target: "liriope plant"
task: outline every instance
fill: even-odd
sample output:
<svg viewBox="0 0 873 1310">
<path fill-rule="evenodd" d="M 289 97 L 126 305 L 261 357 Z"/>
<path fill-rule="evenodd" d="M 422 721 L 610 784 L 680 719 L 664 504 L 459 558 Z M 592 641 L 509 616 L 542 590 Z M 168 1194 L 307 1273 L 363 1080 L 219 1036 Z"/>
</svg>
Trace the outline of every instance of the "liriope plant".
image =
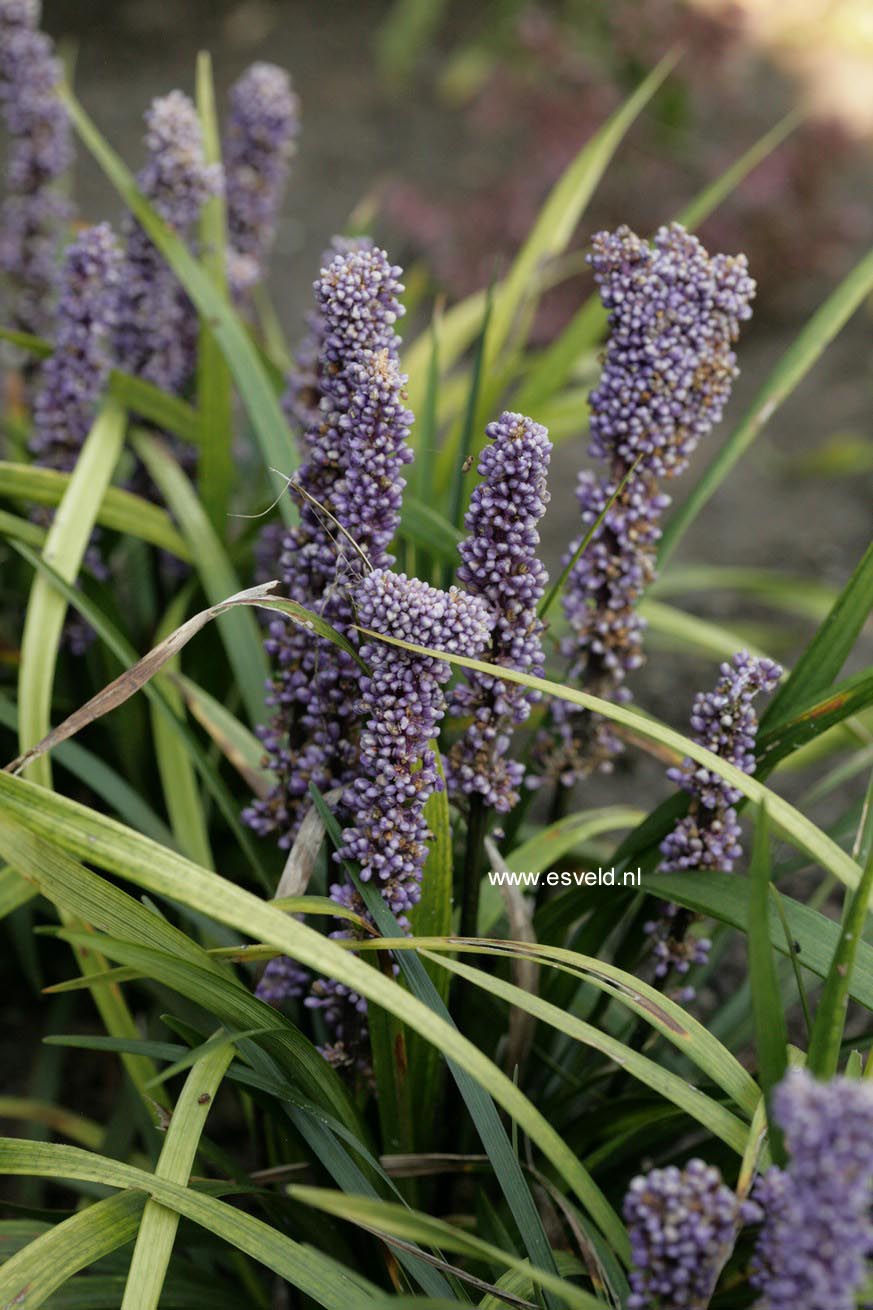
<svg viewBox="0 0 873 1310">
<path fill-rule="evenodd" d="M 850 1307 L 863 1303 L 870 1233 L 872 953 L 864 935 L 873 869 L 869 773 L 873 673 L 857 665 L 873 600 L 873 550 L 835 594 L 773 569 L 684 571 L 669 564 L 677 540 L 873 286 L 873 255 L 862 261 L 810 319 L 678 510 L 666 494 L 719 422 L 738 366 L 755 286 L 742 256 L 709 253 L 692 232 L 783 133 L 775 129 L 652 238 L 623 229 L 590 236 L 596 291 L 552 344 L 530 344 L 534 310 L 626 130 L 669 75 L 669 58 L 586 145 L 554 190 L 516 260 L 486 291 L 440 312 L 404 345 L 402 272 L 368 232 L 334 237 L 317 272 L 305 341 L 289 351 L 269 301 L 269 254 L 299 129 L 299 105 L 283 70 L 257 63 L 233 87 L 223 128 L 206 56 L 198 60 L 195 102 L 176 90 L 147 113 L 146 162 L 134 178 L 65 85 L 33 0 L 0 0 L 0 98 L 12 143 L 2 242 L 10 387 L 0 478 L 6 604 L 20 634 L 0 705 L 10 764 L 0 775 L 0 905 L 18 971 L 45 963 L 48 993 L 28 1001 L 49 1029 L 35 1094 L 0 1095 L 0 1173 L 30 1180 L 0 1224 L 0 1306 L 401 1306 Z M 586 434 L 599 471 L 579 474 L 579 520 L 551 582 L 539 554 L 554 444 Z M 677 689 L 675 728 L 630 702 L 647 631 L 720 667 Z M 765 649 L 665 601 L 693 586 L 732 586 L 769 606 L 782 669 Z M 62 182 L 73 130 L 104 169 L 125 207 L 116 238 L 105 222 L 74 230 Z M 615 804 L 591 807 L 587 780 L 642 749 L 664 763 L 663 802 L 649 813 L 615 777 Z M 82 1105 L 65 1079 L 77 1058 L 95 1081 L 112 1068 L 114 1104 Z M 778 616 L 812 609 L 821 622 L 804 650 L 779 629 Z M 783 796 L 782 776 L 816 770 L 797 804 Z M 723 1000 L 715 983 L 721 966 L 742 982 Z"/>
</svg>

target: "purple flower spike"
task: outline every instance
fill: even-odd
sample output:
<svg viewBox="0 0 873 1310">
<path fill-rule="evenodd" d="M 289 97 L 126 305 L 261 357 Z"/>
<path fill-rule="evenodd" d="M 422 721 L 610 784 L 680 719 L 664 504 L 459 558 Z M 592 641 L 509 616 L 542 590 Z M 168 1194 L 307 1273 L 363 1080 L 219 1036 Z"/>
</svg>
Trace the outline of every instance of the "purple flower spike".
<svg viewBox="0 0 873 1310">
<path fill-rule="evenodd" d="M 695 741 L 745 773 L 752 774 L 755 769 L 755 743 L 758 721 L 751 702 L 759 694 L 773 692 L 783 672 L 773 661 L 740 652 L 721 666 L 721 677 L 713 691 L 699 694 L 695 699 L 691 720 Z M 662 843 L 661 850 L 665 858 L 661 866 L 664 871 L 687 869 L 714 869 L 729 872 L 741 854 L 735 806 L 742 796 L 717 774 L 686 757 L 681 766 L 668 770 L 668 776 L 692 796 L 691 811 Z"/>
<path fill-rule="evenodd" d="M 661 845 L 663 871 L 710 869 L 730 872 L 742 853 L 740 828 L 735 807 L 742 795 L 717 774 L 686 757 L 680 766 L 669 770 L 667 775 L 692 797 L 689 811 Z M 755 741 L 759 722 L 751 703 L 758 694 L 773 691 L 783 670 L 771 660 L 740 652 L 721 666 L 721 677 L 712 692 L 700 693 L 695 699 L 691 718 L 694 740 L 747 774 L 755 773 Z M 682 976 L 694 964 L 706 963 L 711 943 L 706 939 L 686 937 L 690 916 L 673 905 L 662 905 L 659 916 L 644 925 L 652 940 L 656 977 L 665 978 L 673 968 Z M 693 989 L 685 989 L 685 999 L 693 999 Z"/>
<path fill-rule="evenodd" d="M 316 308 L 307 314 L 307 332 L 297 349 L 293 367 L 289 373 L 282 403 L 288 419 L 302 440 L 305 455 L 307 436 L 319 423 L 321 398 L 323 394 L 321 372 L 326 362 L 324 355 L 324 341 L 327 329 L 324 317 Z M 351 238 L 334 236 L 330 248 L 322 254 L 321 267 L 328 267 L 336 257 L 373 250 L 373 242 L 369 237 Z"/>
<path fill-rule="evenodd" d="M 677 223 L 659 229 L 652 246 L 625 227 L 593 237 L 591 263 L 604 307 L 609 311 L 610 332 L 601 384 L 591 393 L 591 455 L 610 462 L 619 460 L 626 469 L 642 456 L 641 468 L 661 479 L 682 473 L 699 441 L 719 421 L 737 371 L 731 344 L 738 336 L 740 322 L 750 317 L 755 287 L 744 256 L 708 255 L 701 243 Z"/>
<path fill-rule="evenodd" d="M 870 1220 L 871 1186 L 873 1179 L 873 1086 L 869 1082 L 842 1078 L 820 1083 L 802 1069 L 790 1072 L 774 1094 L 774 1114 L 783 1130 L 790 1160 L 785 1170 L 773 1166 L 758 1183 L 752 1196 L 764 1221 L 753 1260 L 751 1283 L 762 1295 L 761 1306 L 767 1310 L 854 1310 L 873 1247 L 873 1225 Z"/>
<path fill-rule="evenodd" d="M 110 226 L 104 223 L 81 232 L 66 250 L 60 272 L 60 295 L 56 317 L 54 351 L 41 368 L 41 383 L 34 402 L 34 425 L 29 447 L 40 466 L 71 472 L 95 417 L 98 404 L 110 371 L 109 344 L 117 316 L 121 255 Z"/>
<path fill-rule="evenodd" d="M 655 555 L 663 512 L 670 502 L 657 483 L 683 473 L 698 443 L 720 418 L 737 370 L 732 346 L 742 321 L 749 317 L 754 288 L 743 256 L 708 255 L 698 240 L 676 224 L 660 229 L 652 246 L 625 227 L 595 235 L 590 260 L 604 306 L 609 312 L 609 335 L 601 380 L 591 395 L 591 454 L 606 465 L 605 473 L 582 472 L 578 486 L 583 532 L 567 553 L 570 560 L 629 472 L 629 480 L 572 570 L 562 600 L 572 634 L 562 645 L 573 681 L 606 700 L 628 701 L 627 676 L 643 663 L 643 622 L 636 611 L 640 598 L 655 576 Z M 608 723 L 596 716 L 563 704 L 553 707 L 558 740 L 543 734 L 536 751 L 544 774 L 567 786 L 597 769 L 608 770 L 621 745 Z"/>
<path fill-rule="evenodd" d="M 483 481 L 475 488 L 464 524 L 469 534 L 459 549 L 462 560 L 457 577 L 467 591 L 484 599 L 496 618 L 490 649 L 484 657 L 490 662 L 540 677 L 543 671 L 542 624 L 536 615 L 548 577 L 536 553 L 539 542 L 538 524 L 550 500 L 546 485 L 551 446 L 546 429 L 523 415 L 507 412 L 485 430 L 492 443 L 482 453 L 478 470 Z M 486 805 L 506 814 L 516 803 L 525 768 L 507 756 L 513 729 L 525 721 L 538 694 L 530 689 L 477 672 L 468 672 L 452 693 L 450 713 L 471 718 L 471 723 L 446 757 L 446 772 L 450 789 L 464 796 L 481 795 Z"/>
<path fill-rule="evenodd" d="M 126 245 L 120 311 L 115 347 L 120 367 L 173 394 L 179 394 L 194 372 L 198 329 L 196 312 L 175 276 L 141 226 L 130 216 L 125 223 Z M 154 101 L 146 115 L 148 161 L 138 176 L 139 187 L 166 223 L 184 238 L 197 219 L 206 200 L 221 190 L 223 183 L 221 166 L 205 164 L 200 122 L 192 101 L 180 91 Z"/>
<path fill-rule="evenodd" d="M 71 472 L 95 418 L 110 372 L 109 346 L 117 315 L 121 256 L 109 224 L 102 224 L 82 231 L 65 251 L 59 275 L 60 294 L 56 315 L 54 352 L 43 364 L 33 408 L 33 429 L 29 447 L 38 465 L 64 472 Z M 74 654 L 82 654 L 93 639 L 93 629 L 73 613 L 69 614 L 64 631 L 65 641 Z M 99 531 L 94 532 L 84 560 L 92 574 L 104 581 L 108 573 L 99 548 Z M 48 525 L 53 512 L 41 508 L 33 516 L 36 521 Z"/>
<path fill-rule="evenodd" d="M 354 820 L 345 830 L 339 857 L 359 862 L 362 881 L 375 880 L 394 914 L 403 914 L 419 900 L 421 875 L 427 851 L 428 829 L 423 810 L 428 797 L 442 785 L 435 758 L 428 744 L 445 712 L 444 684 L 452 671 L 447 663 L 368 638 L 360 653 L 372 671 L 361 678 L 361 708 L 369 717 L 361 736 L 359 773 L 345 802 Z M 454 588 L 446 593 L 400 574 L 377 569 L 364 580 L 355 594 L 358 622 L 364 628 L 453 654 L 476 657 L 486 645 L 494 619 L 485 600 Z"/>
<path fill-rule="evenodd" d="M 251 66 L 233 86 L 230 93 L 230 114 L 224 149 L 228 227 L 233 257 L 231 264 L 231 282 L 238 296 L 263 277 L 265 260 L 274 243 L 280 209 L 299 130 L 299 101 L 284 70 L 270 63 L 258 62 Z"/>
<path fill-rule="evenodd" d="M 634 1178 L 624 1200 L 624 1216 L 628 1225 L 632 1253 L 631 1290 L 626 1310 L 701 1310 L 708 1306 L 720 1268 L 733 1246 L 740 1215 L 740 1205 L 734 1193 L 723 1183 L 719 1170 L 693 1158 L 681 1171 L 674 1165 Z"/>
<path fill-rule="evenodd" d="M 4 317 L 18 329 L 39 334 L 49 333 L 57 283 L 58 257 L 65 225 L 72 216 L 72 207 L 56 187 L 59 180 L 68 170 L 74 157 L 68 116 L 56 93 L 63 74 L 51 40 L 38 29 L 40 6 L 32 0 L 0 0 L 0 106 L 8 135 L 7 194 L 0 219 L 0 269 L 10 281 L 10 306 Z"/>
<path fill-rule="evenodd" d="M 305 995 L 310 983 L 310 976 L 307 970 L 288 957 L 284 956 L 276 956 L 268 962 L 255 990 L 256 997 L 277 1008 L 286 1000 L 299 999 Z"/>
<path fill-rule="evenodd" d="M 287 595 L 319 613 L 342 632 L 353 620 L 348 590 L 371 568 L 382 568 L 392 561 L 387 551 L 398 525 L 404 466 L 412 457 L 407 438 L 412 417 L 403 402 L 405 379 L 398 367 L 399 338 L 393 326 L 401 314 L 399 273 L 382 250 L 357 244 L 332 257 L 315 284 L 319 336 L 318 373 L 320 398 L 316 416 L 304 439 L 306 457 L 296 480 L 301 498 L 300 524 L 284 535 L 278 570 Z M 252 804 L 243 816 L 260 835 L 277 833 L 282 847 L 291 844 L 311 780 L 323 790 L 346 783 L 353 776 L 357 755 L 357 671 L 352 659 L 330 643 L 282 620 L 270 625 L 267 649 L 277 669 L 268 693 L 277 714 L 262 736 L 269 762 L 280 781 L 271 795 Z"/>
</svg>

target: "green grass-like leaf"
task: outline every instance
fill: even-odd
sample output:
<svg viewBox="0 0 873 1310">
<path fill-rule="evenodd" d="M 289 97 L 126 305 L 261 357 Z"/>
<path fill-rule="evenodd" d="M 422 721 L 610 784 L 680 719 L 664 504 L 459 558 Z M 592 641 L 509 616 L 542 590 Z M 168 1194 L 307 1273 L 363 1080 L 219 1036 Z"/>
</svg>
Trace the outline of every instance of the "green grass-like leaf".
<svg viewBox="0 0 873 1310">
<path fill-rule="evenodd" d="M 134 494 L 116 487 L 106 487 L 96 511 L 96 524 L 142 540 L 168 552 L 184 562 L 190 563 L 192 558 L 189 547 L 164 510 Z M 0 495 L 50 506 L 59 505 L 66 493 L 73 475 L 39 467 L 0 461 Z"/>
<path fill-rule="evenodd" d="M 809 1069 L 820 1078 L 826 1079 L 835 1075 L 837 1071 L 853 972 L 864 932 L 873 886 L 873 856 L 868 862 L 858 888 L 851 897 L 840 931 L 839 939 L 816 1014 L 811 1035 L 807 1063 Z"/>
<path fill-rule="evenodd" d="M 156 1176 L 181 1185 L 187 1185 L 197 1152 L 201 1134 L 214 1097 L 235 1052 L 232 1045 L 220 1045 L 203 1054 L 191 1070 L 173 1111 L 155 1171 Z M 157 1310 L 180 1218 L 174 1212 L 150 1198 L 142 1215 L 120 1310 Z"/>
<path fill-rule="evenodd" d="M 128 1243 L 136 1234 L 146 1200 L 144 1193 L 125 1191 L 100 1201 L 43 1232 L 4 1263 L 0 1271 L 0 1304 L 20 1310 L 35 1310 L 73 1275 Z M 19 1143 L 24 1148 L 32 1144 Z"/>
<path fill-rule="evenodd" d="M 42 558 L 55 567 L 67 583 L 75 582 L 105 492 L 121 452 L 125 425 L 123 411 L 113 402 L 106 402 L 86 439 L 45 541 Z M 65 601 L 42 576 L 37 576 L 32 584 L 22 636 L 19 687 L 19 739 L 23 751 L 46 734 L 49 728 L 55 668 L 67 606 Z M 51 782 L 50 762 L 43 757 L 32 765 L 32 776 L 47 786 Z"/>
<path fill-rule="evenodd" d="M 269 1268 L 329 1310 L 348 1310 L 349 1306 L 381 1299 L 381 1294 L 367 1280 L 312 1248 L 298 1243 L 271 1226 L 222 1201 L 127 1164 L 71 1146 L 0 1138 L 0 1173 L 74 1179 L 147 1194 L 161 1205 L 197 1224 Z"/>
<path fill-rule="evenodd" d="M 788 1031 L 770 937 L 768 915 L 770 900 L 771 872 L 769 838 L 766 807 L 762 805 L 758 812 L 750 871 L 750 895 L 748 929 L 749 972 L 755 1027 L 759 1077 L 763 1091 L 768 1100 L 773 1089 L 782 1079 L 788 1066 Z M 770 1119 L 770 1138 L 778 1164 L 783 1161 L 784 1153 L 778 1126 Z"/>
<path fill-rule="evenodd" d="M 165 445 L 147 434 L 137 431 L 133 444 L 176 519 L 181 525 L 209 602 L 215 604 L 240 591 L 239 582 L 220 538 L 188 479 Z M 254 614 L 243 607 L 217 618 L 218 627 L 234 676 L 234 683 L 242 696 L 251 724 L 262 723 L 265 718 L 264 686 L 269 670 L 262 639 Z"/>
<path fill-rule="evenodd" d="M 290 918 L 238 886 L 149 841 L 145 837 L 64 797 L 51 794 L 22 779 L 0 773 L 0 799 L 7 819 L 69 852 L 125 878 L 156 895 L 165 896 L 280 950 L 319 972 L 328 974 L 397 1016 L 444 1052 L 511 1114 L 603 1228 L 617 1252 L 626 1256 L 628 1248 L 623 1228 L 565 1142 L 522 1092 L 477 1048 L 424 1003 L 317 932 Z M 240 1028 L 258 1026 L 243 1019 L 227 1019 Z"/>
<path fill-rule="evenodd" d="M 225 539 L 228 526 L 227 514 L 235 475 L 233 456 L 232 391 L 230 370 L 207 319 L 201 315 L 197 362 L 197 396 L 202 435 L 198 464 L 198 488 L 203 507 L 220 539 Z M 228 304 L 226 213 L 225 195 L 221 192 L 207 199 L 201 212 L 200 224 L 201 262 L 222 301 Z M 210 54 L 202 50 L 198 55 L 196 70 L 196 100 L 203 133 L 204 157 L 208 164 L 221 164 L 221 145 Z"/>
<path fill-rule="evenodd" d="M 288 1188 L 289 1196 L 301 1203 L 386 1235 L 463 1254 L 477 1260 L 524 1272 L 533 1284 L 554 1293 L 565 1306 L 580 1310 L 600 1310 L 602 1303 L 590 1294 L 558 1277 L 533 1265 L 442 1220 L 386 1202 L 379 1202 L 312 1187 L 293 1186 Z"/>
</svg>

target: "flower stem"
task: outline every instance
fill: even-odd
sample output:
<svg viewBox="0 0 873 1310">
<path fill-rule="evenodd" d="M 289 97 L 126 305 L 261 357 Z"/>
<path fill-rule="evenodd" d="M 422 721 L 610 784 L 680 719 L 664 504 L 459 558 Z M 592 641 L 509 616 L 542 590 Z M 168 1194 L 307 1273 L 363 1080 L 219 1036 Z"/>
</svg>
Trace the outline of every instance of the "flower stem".
<svg viewBox="0 0 873 1310">
<path fill-rule="evenodd" d="M 460 936 L 476 936 L 477 930 L 480 888 L 484 861 L 484 844 L 488 829 L 489 813 L 482 796 L 473 796 L 470 802 L 463 876 L 463 884 L 460 926 Z"/>
</svg>

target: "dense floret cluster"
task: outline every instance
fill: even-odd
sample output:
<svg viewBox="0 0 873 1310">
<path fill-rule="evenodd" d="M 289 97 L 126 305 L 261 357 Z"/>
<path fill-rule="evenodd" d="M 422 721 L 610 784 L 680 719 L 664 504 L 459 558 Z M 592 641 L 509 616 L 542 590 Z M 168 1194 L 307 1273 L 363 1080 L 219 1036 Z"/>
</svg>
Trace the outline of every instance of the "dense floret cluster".
<svg viewBox="0 0 873 1310">
<path fill-rule="evenodd" d="M 429 835 L 423 808 L 432 791 L 442 785 L 434 754 L 428 746 L 446 709 L 443 687 L 452 670 L 447 663 L 369 639 L 360 650 L 371 671 L 361 679 L 361 708 L 369 717 L 361 737 L 359 771 L 346 801 L 354 822 L 345 830 L 340 855 L 359 864 L 362 880 L 375 879 L 394 914 L 402 914 L 416 904 Z M 486 645 L 494 620 L 485 599 L 452 587 L 446 594 L 416 579 L 381 570 L 366 577 L 356 594 L 358 620 L 363 628 L 445 652 L 475 658 Z"/>
<path fill-rule="evenodd" d="M 263 277 L 266 260 L 274 243 L 279 214 L 300 127 L 299 104 L 286 71 L 270 63 L 256 62 L 240 77 L 230 91 L 230 111 L 223 152 L 226 181 L 227 220 L 230 243 L 229 266 L 230 280 L 236 294 L 241 295 Z"/>
<path fill-rule="evenodd" d="M 691 796 L 690 810 L 661 844 L 662 871 L 710 869 L 730 872 L 742 852 L 740 827 L 735 806 L 742 794 L 711 770 L 688 758 L 667 774 Z M 696 696 L 690 722 L 695 741 L 746 774 L 754 774 L 758 719 L 752 703 L 757 694 L 773 692 L 783 670 L 771 660 L 739 652 L 720 668 L 721 676 L 714 689 Z M 710 940 L 686 935 L 691 916 L 673 904 L 661 905 L 658 915 L 644 926 L 651 938 L 656 977 L 665 978 L 672 969 L 684 976 L 692 965 L 707 962 Z M 693 999 L 693 988 L 684 988 L 683 999 Z"/>
<path fill-rule="evenodd" d="M 318 429 L 322 396 L 322 370 L 329 365 L 323 347 L 328 328 L 324 317 L 315 304 L 306 316 L 307 330 L 295 352 L 293 366 L 289 371 L 282 401 L 284 410 L 301 443 L 304 460 L 308 454 L 309 435 Z M 349 238 L 335 235 L 321 259 L 321 268 L 329 267 L 336 257 L 372 251 L 374 242 L 368 237 Z"/>
<path fill-rule="evenodd" d="M 174 395 L 180 393 L 194 372 L 198 330 L 197 315 L 180 283 L 141 225 L 130 215 L 125 222 L 125 252 L 118 322 L 115 338 L 115 353 L 120 367 Z M 180 236 L 187 236 L 207 199 L 222 189 L 223 177 L 220 166 L 206 164 L 199 118 L 191 100 L 178 90 L 154 101 L 146 115 L 147 161 L 138 176 L 138 185 L 163 220 Z"/>
<path fill-rule="evenodd" d="M 790 1159 L 785 1170 L 773 1166 L 757 1184 L 753 1195 L 763 1222 L 753 1261 L 752 1283 L 763 1296 L 765 1310 L 853 1310 L 873 1248 L 873 1225 L 870 1214 L 873 1173 L 873 1086 L 867 1081 L 836 1078 L 827 1083 L 817 1081 L 804 1070 L 794 1070 L 786 1078 L 774 1094 L 774 1114 L 783 1131 Z"/>
<path fill-rule="evenodd" d="M 396 530 L 404 481 L 401 469 L 413 457 L 407 441 L 412 416 L 403 403 L 404 378 L 397 361 L 399 340 L 393 326 L 401 314 L 399 272 L 381 249 L 357 247 L 333 256 L 314 285 L 319 322 L 320 400 L 316 418 L 304 436 L 305 459 L 293 486 L 301 500 L 299 524 L 284 534 L 278 565 L 285 593 L 344 632 L 353 620 L 349 589 L 367 571 L 390 563 L 387 549 Z M 325 790 L 350 780 L 356 757 L 356 678 L 353 660 L 330 642 L 280 620 L 270 626 L 267 647 L 276 669 L 268 694 L 276 714 L 261 738 L 279 783 L 267 798 L 254 801 L 245 816 L 259 834 L 277 833 L 282 846 L 291 843 L 310 781 Z"/>
<path fill-rule="evenodd" d="M 9 283 L 9 312 L 3 315 L 5 324 L 23 331 L 42 334 L 50 328 L 57 286 L 59 254 L 66 225 L 73 209 L 57 184 L 73 163 L 72 136 L 67 114 L 56 92 L 63 73 L 50 38 L 38 30 L 41 9 L 37 0 L 0 0 L 0 106 L 8 137 L 6 196 L 0 216 L 0 269 Z"/>
<path fill-rule="evenodd" d="M 695 1158 L 681 1170 L 674 1166 L 653 1170 L 632 1180 L 623 1206 L 632 1250 L 631 1293 L 626 1310 L 681 1310 L 707 1306 L 721 1266 L 733 1246 L 741 1212 L 736 1195 L 723 1183 L 719 1170 Z"/>
<path fill-rule="evenodd" d="M 753 774 L 755 770 L 755 744 L 759 720 L 751 702 L 761 693 L 768 694 L 774 690 L 782 674 L 781 668 L 772 660 L 752 656 L 742 651 L 720 666 L 721 676 L 713 691 L 701 693 L 695 699 L 690 722 L 695 741 L 744 773 Z M 741 854 L 739 825 L 734 807 L 743 794 L 727 783 L 720 775 L 687 757 L 681 765 L 668 771 L 668 776 L 692 797 L 690 812 L 662 843 L 662 869 L 669 871 L 684 869 L 715 869 L 729 872 Z"/>
<path fill-rule="evenodd" d="M 117 316 L 121 255 L 110 225 L 102 224 L 84 230 L 66 249 L 60 270 L 53 353 L 42 366 L 33 406 L 33 426 L 29 444 L 36 464 L 62 472 L 72 472 L 95 417 L 110 373 L 110 343 Z M 71 612 L 64 627 L 65 644 L 76 654 L 82 654 L 93 638 L 93 628 Z M 94 532 L 84 560 L 90 572 L 103 581 L 108 575 L 100 549 L 99 530 Z M 48 524 L 52 512 L 41 508 L 33 516 L 38 522 Z"/>
<path fill-rule="evenodd" d="M 42 366 L 39 388 L 34 399 L 34 423 L 29 445 L 37 463 L 66 473 L 72 470 L 91 426 L 110 371 L 110 342 L 117 315 L 121 255 L 110 225 L 101 224 L 83 231 L 66 250 L 59 274 L 59 299 L 55 318 L 54 351 Z"/>
<path fill-rule="evenodd" d="M 737 369 L 732 347 L 742 321 L 750 317 L 754 285 L 743 256 L 709 255 L 698 240 L 677 223 L 660 229 L 651 245 L 625 227 L 595 235 L 590 259 L 603 304 L 609 313 L 609 335 L 601 381 L 591 394 L 591 454 L 605 465 L 604 473 L 582 472 L 578 486 L 583 532 L 567 553 L 568 562 L 604 514 L 604 519 L 572 568 L 562 603 L 572 633 L 563 644 L 573 681 L 595 695 L 620 701 L 630 698 L 625 678 L 642 663 L 643 623 L 636 606 L 654 577 L 661 518 L 669 500 L 658 484 L 683 472 L 700 439 L 719 421 Z M 543 773 L 567 785 L 597 769 L 608 769 L 621 744 L 606 723 L 592 714 L 563 705 L 554 710 L 559 739 L 542 738 L 538 754 Z"/>
<path fill-rule="evenodd" d="M 547 478 L 551 446 L 546 429 L 523 415 L 507 412 L 485 430 L 491 443 L 483 452 L 477 469 L 482 480 L 474 490 L 465 520 L 467 536 L 458 549 L 462 560 L 457 576 L 462 587 L 485 600 L 496 618 L 491 643 L 485 657 L 488 662 L 541 677 L 545 660 L 542 644 L 543 625 L 537 614 L 548 576 L 537 555 L 538 525 L 548 504 Z M 501 813 L 509 812 L 518 800 L 518 790 L 524 775 L 524 765 L 509 756 L 513 730 L 526 721 L 538 693 L 515 682 L 504 682 L 482 672 L 470 671 L 454 690 L 449 708 L 452 714 L 471 720 L 446 759 L 448 786 L 459 797 L 481 796 L 483 803 Z"/>
</svg>

